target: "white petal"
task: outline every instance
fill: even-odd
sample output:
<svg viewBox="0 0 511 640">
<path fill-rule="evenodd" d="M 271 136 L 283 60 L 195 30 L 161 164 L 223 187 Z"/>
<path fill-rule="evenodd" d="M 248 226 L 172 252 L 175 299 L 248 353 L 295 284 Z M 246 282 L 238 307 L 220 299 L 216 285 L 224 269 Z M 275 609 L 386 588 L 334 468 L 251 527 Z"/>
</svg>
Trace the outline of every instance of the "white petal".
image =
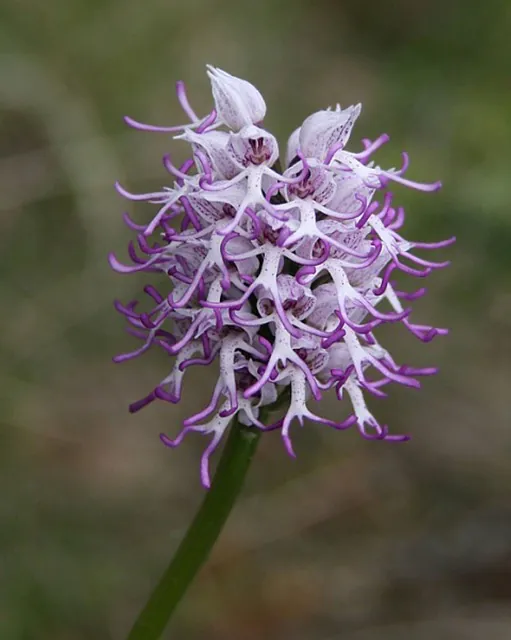
<svg viewBox="0 0 511 640">
<path fill-rule="evenodd" d="M 227 148 L 229 137 L 227 133 L 218 131 L 214 131 L 198 134 L 188 129 L 181 135 L 176 137 L 190 143 L 195 152 L 199 149 L 204 152 L 211 164 L 214 171 L 222 178 L 228 179 L 232 178 L 238 174 L 239 169 L 233 162 Z M 196 163 L 201 173 L 203 169 L 196 158 Z"/>
<path fill-rule="evenodd" d="M 297 155 L 299 149 L 300 143 L 300 136 L 301 128 L 299 127 L 292 133 L 288 140 L 287 146 L 286 157 L 286 167 L 290 167 L 290 164 Z"/>
</svg>

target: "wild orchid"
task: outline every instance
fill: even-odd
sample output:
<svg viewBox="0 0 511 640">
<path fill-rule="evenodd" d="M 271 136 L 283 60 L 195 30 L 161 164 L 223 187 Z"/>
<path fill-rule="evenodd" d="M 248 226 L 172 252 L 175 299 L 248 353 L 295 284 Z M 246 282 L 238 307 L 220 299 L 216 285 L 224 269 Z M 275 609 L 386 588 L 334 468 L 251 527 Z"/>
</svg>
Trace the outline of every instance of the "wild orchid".
<svg viewBox="0 0 511 640">
<path fill-rule="evenodd" d="M 414 249 L 430 250 L 448 246 L 454 239 L 433 243 L 411 242 L 399 235 L 406 218 L 403 208 L 394 204 L 392 182 L 429 193 L 440 189 L 441 183 L 422 184 L 403 177 L 409 165 L 405 152 L 401 169 L 382 170 L 369 159 L 389 138 L 384 134 L 374 141 L 363 139 L 363 149 L 353 153 L 345 149 L 362 105 L 324 110 L 310 115 L 289 139 L 284 170 L 278 165 L 279 151 L 275 137 L 261 126 L 267 108 L 259 91 L 249 83 L 208 66 L 215 107 L 202 119 L 190 108 L 183 83 L 178 83 L 177 96 L 191 123 L 175 127 L 156 127 L 125 119 L 134 128 L 175 134 L 174 138 L 190 145 L 191 157 L 177 168 L 167 154 L 163 164 L 174 180 L 173 185 L 152 193 L 132 194 L 118 184 L 118 191 L 128 199 L 152 202 L 160 207 L 148 224 L 135 224 L 127 215 L 124 220 L 136 234 L 136 244 L 128 246 L 132 265 L 124 265 L 111 254 L 110 265 L 120 273 L 147 272 L 153 280 L 144 290 L 153 308 L 139 312 L 139 302 L 115 306 L 126 317 L 129 332 L 143 343 L 136 351 L 115 357 L 116 363 L 136 357 L 156 346 L 175 358 L 172 370 L 144 398 L 130 405 L 133 413 L 156 399 L 176 403 L 180 401 L 184 376 L 190 367 L 208 365 L 219 360 L 219 375 L 209 406 L 186 420 L 182 432 L 174 439 L 161 435 L 163 443 L 173 448 L 192 430 L 212 437 L 202 458 L 201 475 L 204 486 L 210 487 L 209 459 L 233 416 L 256 429 L 280 429 L 289 454 L 293 455 L 289 429 L 295 417 L 302 425 L 305 418 L 342 430 L 355 425 L 365 439 L 407 441 L 408 435 L 393 435 L 367 409 L 363 391 L 384 397 L 383 387 L 390 382 L 419 388 L 418 377 L 435 374 L 436 369 L 398 365 L 376 339 L 375 331 L 382 323 L 400 323 L 424 343 L 448 330 L 411 323 L 408 303 L 426 293 L 423 287 L 411 294 L 397 289 L 390 279 L 396 269 L 419 279 L 448 264 L 416 256 Z M 351 400 L 353 414 L 338 423 L 314 414 L 306 405 L 309 396 L 319 400 L 329 388 Z M 289 386 L 290 398 L 284 418 L 272 424 L 262 424 L 258 418 L 261 407 L 272 404 Z"/>
<path fill-rule="evenodd" d="M 294 420 L 303 425 L 305 419 L 340 430 L 356 428 L 365 439 L 398 442 L 409 440 L 409 435 L 392 433 L 374 417 L 366 405 L 366 394 L 382 397 L 389 382 L 419 388 L 419 377 L 434 375 L 437 369 L 398 364 L 376 338 L 378 328 L 385 323 L 399 324 L 424 343 L 448 331 L 412 322 L 409 303 L 425 294 L 424 287 L 410 293 L 399 288 L 391 279 L 397 271 L 422 279 L 449 263 L 433 261 L 415 253 L 448 247 L 455 238 L 431 243 L 408 241 L 401 234 L 406 211 L 394 201 L 393 184 L 425 192 L 438 191 L 441 182 L 426 184 L 407 179 L 408 157 L 404 152 L 400 169 L 383 170 L 371 160 L 374 153 L 390 139 L 384 134 L 374 140 L 362 139 L 362 150 L 348 151 L 346 147 L 362 105 L 323 110 L 310 115 L 288 140 L 283 168 L 276 138 L 262 126 L 267 107 L 259 91 L 246 81 L 208 65 L 215 108 L 200 118 L 189 104 L 183 82 L 177 83 L 177 98 L 190 122 L 173 127 L 147 125 L 126 117 L 126 122 L 136 129 L 174 135 L 174 139 L 189 146 L 190 157 L 178 167 L 167 154 L 162 161 L 174 183 L 155 192 L 134 194 L 117 184 L 118 192 L 129 200 L 153 203 L 157 209 L 151 220 L 139 225 L 125 213 L 124 220 L 136 236 L 128 246 L 129 266 L 110 254 L 110 264 L 118 273 L 150 273 L 145 302 L 115 303 L 140 347 L 114 358 L 116 363 L 135 358 L 155 347 L 162 349 L 174 361 L 170 369 L 147 395 L 129 406 L 133 413 L 157 400 L 177 404 L 180 400 L 188 370 L 218 363 L 218 375 L 208 405 L 185 420 L 178 436 L 160 435 L 163 444 L 175 448 L 190 431 L 210 437 L 201 459 L 201 480 L 206 489 L 211 487 L 209 461 L 231 423 L 231 430 L 212 487 L 173 560 L 132 630 L 129 640 L 156 639 L 214 543 L 238 493 L 260 432 L 279 429 L 287 451 L 294 456 L 290 432 Z M 318 401 L 330 390 L 351 405 L 348 417 L 337 421 L 320 416 L 309 407 L 311 399 Z M 284 415 L 272 422 L 267 416 L 278 407 Z"/>
</svg>

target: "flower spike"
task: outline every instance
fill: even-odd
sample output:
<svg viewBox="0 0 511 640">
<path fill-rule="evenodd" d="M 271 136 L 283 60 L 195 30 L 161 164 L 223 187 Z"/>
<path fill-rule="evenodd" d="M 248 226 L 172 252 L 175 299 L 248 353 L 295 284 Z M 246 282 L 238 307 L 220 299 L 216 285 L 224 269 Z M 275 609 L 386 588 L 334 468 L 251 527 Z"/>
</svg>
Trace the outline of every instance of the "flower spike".
<svg viewBox="0 0 511 640">
<path fill-rule="evenodd" d="M 218 376 L 208 403 L 184 421 L 182 431 L 174 438 L 161 434 L 165 446 L 176 448 L 191 431 L 208 437 L 199 468 L 203 486 L 210 487 L 209 462 L 233 417 L 252 430 L 280 430 L 286 451 L 292 456 L 291 425 L 308 420 L 340 430 L 356 429 L 364 439 L 397 442 L 409 440 L 407 435 L 393 434 L 375 418 L 366 405 L 367 393 L 383 399 L 390 382 L 419 389 L 419 378 L 436 374 L 436 368 L 399 365 L 376 339 L 380 325 L 391 323 L 403 328 L 425 344 L 448 330 L 412 322 L 409 304 L 426 293 L 425 287 L 397 290 L 391 278 L 395 271 L 423 279 L 449 262 L 425 259 L 421 253 L 450 247 L 455 238 L 434 242 L 408 241 L 400 235 L 407 216 L 390 188 L 397 185 L 428 193 L 441 186 L 413 181 L 404 175 L 408 168 L 407 153 L 400 169 L 383 170 L 369 160 L 390 137 L 384 134 L 372 141 L 363 137 L 362 150 L 351 152 L 346 147 L 362 106 L 321 110 L 308 117 L 288 138 L 285 169 L 278 168 L 279 147 L 276 138 L 261 125 L 267 109 L 260 92 L 251 83 L 208 65 L 214 104 L 206 117 L 199 117 L 189 103 L 183 82 L 177 82 L 177 98 L 190 123 L 173 127 L 155 127 L 126 118 L 127 124 L 141 130 L 169 133 L 189 146 L 189 157 L 178 167 L 168 154 L 162 160 L 174 183 L 154 192 L 136 194 L 117 183 L 117 192 L 126 199 L 155 204 L 154 216 L 143 224 L 124 214 L 124 221 L 135 236 L 127 251 L 129 264 L 110 253 L 110 266 L 120 274 L 148 273 L 143 302 L 114 303 L 116 310 L 126 319 L 128 333 L 139 341 L 136 348 L 113 359 L 116 363 L 136 358 L 154 348 L 161 349 L 173 362 L 169 372 L 128 409 L 134 413 L 156 402 L 179 403 L 187 370 L 218 363 Z M 353 408 L 343 422 L 335 422 L 313 412 L 306 406 L 311 397 L 317 400 L 330 390 Z M 265 416 L 276 406 L 284 409 L 284 416 L 267 422 Z"/>
</svg>

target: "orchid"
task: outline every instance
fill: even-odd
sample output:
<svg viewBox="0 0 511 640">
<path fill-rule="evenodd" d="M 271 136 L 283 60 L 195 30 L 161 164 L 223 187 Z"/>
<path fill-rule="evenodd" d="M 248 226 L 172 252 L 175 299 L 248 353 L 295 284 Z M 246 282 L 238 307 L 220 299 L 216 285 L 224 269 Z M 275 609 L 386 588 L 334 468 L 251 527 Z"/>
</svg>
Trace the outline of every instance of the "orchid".
<svg viewBox="0 0 511 640">
<path fill-rule="evenodd" d="M 208 406 L 184 421 L 183 430 L 174 438 L 161 434 L 162 443 L 175 448 L 190 431 L 210 437 L 201 460 L 202 485 L 210 487 L 209 461 L 233 418 L 253 429 L 280 429 L 287 452 L 294 456 L 290 433 L 293 422 L 308 419 L 340 430 L 356 428 L 366 440 L 407 441 L 409 435 L 392 433 L 371 414 L 364 395 L 386 396 L 382 388 L 392 382 L 410 387 L 420 387 L 419 377 L 435 374 L 437 369 L 399 365 L 377 340 L 376 331 L 384 323 L 401 324 L 423 343 L 448 330 L 412 323 L 408 303 L 424 294 L 424 288 L 410 294 L 397 288 L 390 278 L 396 270 L 421 279 L 448 265 L 414 253 L 447 247 L 455 238 L 434 243 L 412 242 L 400 236 L 406 217 L 389 186 L 395 184 L 425 192 L 438 191 L 440 183 L 423 184 L 404 177 L 409 163 L 405 153 L 401 169 L 383 170 L 370 159 L 389 138 L 384 135 L 373 141 L 365 139 L 361 151 L 346 150 L 353 128 L 361 112 L 361 105 L 318 111 L 307 118 L 288 140 L 284 167 L 280 168 L 278 142 L 262 125 L 267 106 L 258 90 L 252 84 L 208 65 L 214 104 L 212 111 L 200 118 L 190 106 L 183 82 L 177 85 L 177 97 L 190 122 L 174 127 L 157 127 L 126 118 L 128 124 L 139 129 L 173 134 L 177 142 L 190 146 L 190 157 L 178 168 L 167 155 L 163 162 L 174 183 L 155 192 L 134 194 L 117 184 L 119 193 L 130 200 L 151 202 L 158 207 L 152 219 L 141 225 L 124 216 L 136 239 L 127 247 L 131 264 L 126 265 L 111 254 L 110 265 L 120 273 L 146 272 L 152 280 L 145 288 L 146 303 L 115 304 L 141 346 L 114 359 L 119 362 L 138 357 L 152 348 L 161 348 L 174 360 L 172 367 L 148 393 L 129 407 L 133 413 L 157 400 L 176 404 L 181 398 L 184 378 L 189 368 L 219 363 L 219 373 Z M 315 415 L 308 405 L 311 399 L 319 400 L 331 390 L 351 405 L 349 416 L 340 422 Z M 267 424 L 260 417 L 281 398 L 286 398 L 283 417 Z"/>
</svg>

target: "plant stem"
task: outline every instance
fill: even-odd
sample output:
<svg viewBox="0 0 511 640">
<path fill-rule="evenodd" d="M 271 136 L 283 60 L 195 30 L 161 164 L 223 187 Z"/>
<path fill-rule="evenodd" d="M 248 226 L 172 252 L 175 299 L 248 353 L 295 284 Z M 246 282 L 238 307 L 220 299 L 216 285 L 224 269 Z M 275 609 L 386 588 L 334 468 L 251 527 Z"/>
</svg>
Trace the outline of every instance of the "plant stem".
<svg viewBox="0 0 511 640">
<path fill-rule="evenodd" d="M 258 428 L 242 426 L 236 419 L 232 425 L 211 486 L 187 532 L 159 583 L 154 590 L 128 636 L 128 640 L 156 640 L 160 637 L 177 606 L 197 573 L 208 557 L 230 513 L 241 488 L 252 458 L 255 452 L 261 433 Z"/>
</svg>

